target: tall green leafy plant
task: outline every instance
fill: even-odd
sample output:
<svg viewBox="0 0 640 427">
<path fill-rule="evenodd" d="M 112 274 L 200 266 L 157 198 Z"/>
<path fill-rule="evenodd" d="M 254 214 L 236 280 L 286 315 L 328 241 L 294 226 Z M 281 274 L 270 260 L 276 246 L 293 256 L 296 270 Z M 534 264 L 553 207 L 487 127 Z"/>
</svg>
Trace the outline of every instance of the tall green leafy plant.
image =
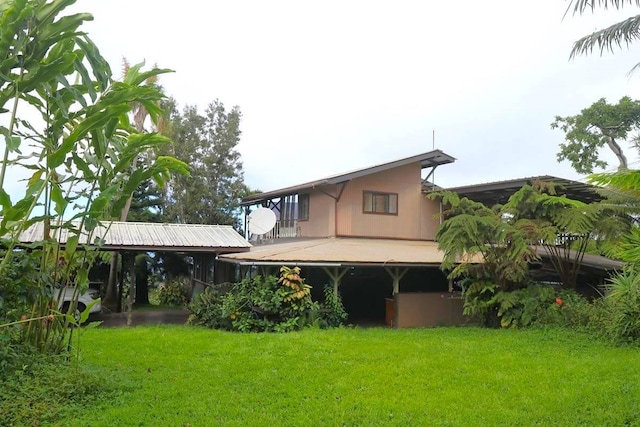
<svg viewBox="0 0 640 427">
<path fill-rule="evenodd" d="M 552 183 L 540 182 L 524 186 L 510 197 L 506 204 L 490 207 L 449 192 L 439 192 L 431 194 L 431 198 L 440 198 L 447 208 L 443 212 L 446 218 L 436 235 L 440 248 L 444 253 L 442 268 L 449 271 L 450 279 L 465 278 L 465 313 L 480 317 L 485 324 L 496 325 L 499 318 L 503 326 L 519 323 L 508 320 L 519 318 L 509 306 L 511 296 L 499 294 L 517 291 L 530 283 L 529 265 L 540 260 L 540 254 L 537 248 L 541 247 L 557 273 L 559 279 L 566 288 L 572 289 L 576 287 L 584 255 L 589 244 L 597 239 L 617 237 L 629 226 L 628 217 L 624 211 L 605 203 L 586 203 L 570 199 L 557 193 Z"/>
<path fill-rule="evenodd" d="M 628 268 L 611 278 L 606 299 L 609 304 L 611 320 L 611 334 L 620 342 L 640 342 L 640 274 L 636 269 Z"/>
<path fill-rule="evenodd" d="M 4 150 L 0 173 L 0 237 L 6 250 L 0 261 L 0 276 L 5 276 L 14 261 L 23 233 L 30 228 L 38 237 L 28 255 L 36 260 L 38 277 L 36 285 L 41 291 L 32 303 L 27 318 L 43 318 L 47 321 L 28 321 L 21 337 L 42 352 L 60 352 L 71 340 L 65 327 L 68 317 L 55 315 L 51 299 L 54 286 L 74 286 L 80 293 L 88 286 L 88 272 L 101 242 L 101 235 L 95 234 L 102 218 L 115 216 L 125 205 L 131 194 L 143 181 L 152 179 L 162 185 L 172 173 L 188 173 L 187 165 L 170 157 L 158 157 L 155 162 L 135 169 L 130 168 L 140 152 L 170 141 L 159 134 L 138 132 L 130 123 L 129 114 L 133 105 L 143 105 L 153 121 L 160 115 L 159 101 L 164 97 L 154 86 L 145 84 L 145 80 L 170 70 L 153 69 L 144 71 L 141 64 L 130 69 L 121 81 L 114 81 L 108 64 L 92 41 L 78 29 L 82 23 L 93 18 L 88 14 L 60 15 L 74 0 L 5 0 L 0 2 L 0 114 L 6 126 L 0 127 L 0 133 L 4 138 Z M 24 195 L 16 199 L 7 190 L 4 179 L 9 171 L 28 171 Z"/>
</svg>

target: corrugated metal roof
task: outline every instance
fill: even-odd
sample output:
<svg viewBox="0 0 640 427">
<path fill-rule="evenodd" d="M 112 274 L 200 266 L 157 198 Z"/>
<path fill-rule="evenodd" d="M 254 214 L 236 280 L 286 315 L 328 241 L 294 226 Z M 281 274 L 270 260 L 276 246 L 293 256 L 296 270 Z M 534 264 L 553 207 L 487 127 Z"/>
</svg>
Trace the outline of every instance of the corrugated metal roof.
<svg viewBox="0 0 640 427">
<path fill-rule="evenodd" d="M 625 264 L 624 262 L 617 260 L 594 254 L 584 253 L 582 256 L 582 260 L 581 264 L 585 266 L 607 271 L 618 270 L 622 270 Z M 538 256 L 546 259 L 550 258 L 549 253 L 541 246 L 537 246 L 534 248 Z M 570 249 L 568 252 L 569 259 L 574 260 L 578 258 L 578 253 L 575 251 Z"/>
<path fill-rule="evenodd" d="M 267 244 L 253 247 L 247 253 L 220 255 L 219 260 L 239 264 L 259 265 L 284 263 L 314 265 L 368 265 L 391 266 L 439 266 L 442 261 L 443 252 L 439 250 L 437 242 L 429 241 L 355 238 L 324 238 L 320 239 L 300 240 L 279 243 Z"/>
<path fill-rule="evenodd" d="M 560 194 L 565 194 L 567 197 L 588 203 L 604 199 L 597 191 L 598 187 L 578 181 L 547 175 L 538 176 L 521 178 L 492 182 L 447 188 L 445 189 L 456 193 L 461 197 L 466 197 L 473 200 L 492 205 L 496 203 L 505 203 L 511 195 L 524 186 L 537 181 L 544 182 L 551 182 L 558 184 L 556 191 Z"/>
<path fill-rule="evenodd" d="M 244 198 L 241 204 L 245 206 L 254 204 L 264 200 L 292 194 L 326 185 L 331 185 L 341 183 L 372 174 L 413 163 L 419 162 L 422 168 L 432 167 L 444 164 L 452 163 L 457 159 L 439 150 L 435 150 L 428 152 L 397 160 L 384 163 L 328 177 L 298 185 L 252 195 Z"/>
<path fill-rule="evenodd" d="M 203 252 L 230 252 L 247 251 L 252 246 L 245 239 L 230 226 L 221 225 L 167 224 L 159 223 L 121 222 L 115 221 L 111 222 L 105 222 L 94 231 L 90 242 L 87 242 L 87 235 L 81 236 L 80 244 L 95 243 L 97 239 L 104 239 L 102 247 L 107 250 L 117 249 L 128 250 L 148 250 Z M 30 243 L 40 241 L 43 236 L 43 224 L 38 222 L 20 235 L 20 243 Z M 59 242 L 65 243 L 69 235 L 68 230 L 67 229 L 52 230 L 52 234 L 59 233 Z"/>
</svg>

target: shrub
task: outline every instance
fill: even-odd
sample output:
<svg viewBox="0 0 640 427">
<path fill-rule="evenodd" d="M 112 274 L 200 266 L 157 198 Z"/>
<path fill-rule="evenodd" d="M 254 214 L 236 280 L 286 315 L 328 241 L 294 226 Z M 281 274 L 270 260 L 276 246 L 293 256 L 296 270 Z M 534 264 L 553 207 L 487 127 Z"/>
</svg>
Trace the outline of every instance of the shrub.
<svg viewBox="0 0 640 427">
<path fill-rule="evenodd" d="M 500 325 L 503 327 L 526 327 L 545 320 L 548 317 L 547 312 L 551 307 L 552 310 L 555 302 L 556 296 L 555 290 L 550 285 L 541 285 L 533 284 L 524 288 L 508 292 L 498 292 L 488 303 L 497 305 L 497 314 L 500 319 Z"/>
<path fill-rule="evenodd" d="M 201 293 L 194 297 L 188 307 L 191 312 L 187 323 L 194 325 L 201 325 L 217 329 L 231 330 L 232 326 L 230 317 L 224 315 L 223 309 L 224 299 L 231 290 L 234 285 L 230 283 L 216 284 L 218 285 L 209 286 Z"/>
<path fill-rule="evenodd" d="M 311 300 L 310 287 L 299 274 L 300 268 L 281 267 L 281 277 L 269 276 L 257 276 L 252 279 L 245 279 L 237 283 L 211 287 L 195 297 L 189 307 L 192 312 L 188 323 L 203 325 L 214 328 L 245 332 L 253 331 L 260 332 L 285 332 L 299 329 L 315 321 L 319 306 Z"/>
<path fill-rule="evenodd" d="M 628 269 L 617 274 L 611 279 L 606 300 L 610 309 L 611 320 L 610 327 L 610 331 L 613 337 L 619 342 L 640 342 L 640 272 L 632 269 Z"/>
<path fill-rule="evenodd" d="M 160 305 L 173 306 L 185 306 L 187 302 L 187 293 L 184 279 L 176 279 L 160 286 L 158 290 L 158 300 Z"/>
<path fill-rule="evenodd" d="M 478 320 L 484 326 L 499 327 L 498 309 L 494 299 L 498 290 L 498 286 L 492 282 L 481 280 L 464 279 L 459 282 L 463 289 L 463 296 L 464 300 L 463 313 L 466 315 Z"/>
<path fill-rule="evenodd" d="M 8 375 L 0 378 L 0 423 L 4 426 L 55 425 L 62 415 L 71 413 L 80 406 L 94 405 L 98 402 L 110 399 L 121 387 L 118 383 L 123 378 L 103 375 L 96 371 L 68 361 L 64 355 L 56 356 L 47 356 L 31 351 L 21 351 L 22 360 L 19 366 Z"/>
<path fill-rule="evenodd" d="M 346 320 L 348 315 L 344 308 L 340 294 L 336 294 L 332 286 L 326 285 L 324 289 L 324 301 L 320 305 L 319 316 L 320 322 L 328 327 L 337 327 L 343 325 Z"/>
</svg>

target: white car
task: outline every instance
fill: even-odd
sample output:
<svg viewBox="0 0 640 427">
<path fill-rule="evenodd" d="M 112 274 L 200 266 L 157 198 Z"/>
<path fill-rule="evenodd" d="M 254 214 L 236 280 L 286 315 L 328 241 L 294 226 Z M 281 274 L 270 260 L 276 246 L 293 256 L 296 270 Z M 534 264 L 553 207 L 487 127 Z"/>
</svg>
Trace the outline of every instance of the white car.
<svg viewBox="0 0 640 427">
<path fill-rule="evenodd" d="M 89 289 L 84 293 L 79 295 L 75 287 L 67 287 L 60 289 L 54 294 L 54 298 L 57 302 L 59 311 L 66 314 L 68 312 L 74 298 L 77 298 L 77 305 L 74 314 L 75 319 L 79 321 L 80 315 L 87 307 L 91 307 L 89 313 L 100 313 L 102 310 L 100 298 L 100 293 L 99 289 L 92 288 L 90 284 Z M 95 304 L 91 305 L 95 300 L 99 300 Z"/>
</svg>

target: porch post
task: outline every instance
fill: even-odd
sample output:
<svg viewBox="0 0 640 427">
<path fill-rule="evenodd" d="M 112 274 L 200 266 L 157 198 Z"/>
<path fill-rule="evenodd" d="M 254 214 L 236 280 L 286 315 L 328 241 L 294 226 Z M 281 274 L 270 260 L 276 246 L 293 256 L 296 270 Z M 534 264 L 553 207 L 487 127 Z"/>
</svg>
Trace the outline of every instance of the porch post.
<svg viewBox="0 0 640 427">
<path fill-rule="evenodd" d="M 127 306 L 127 320 L 126 325 L 131 327 L 132 323 L 132 313 L 134 301 L 135 289 L 135 279 L 136 281 L 135 272 L 135 253 L 131 252 L 129 260 L 129 277 L 130 285 Z"/>
<path fill-rule="evenodd" d="M 393 294 L 394 296 L 399 293 L 399 285 L 400 281 L 406 273 L 408 271 L 408 267 L 401 270 L 399 267 L 389 268 L 384 268 L 391 277 L 393 281 Z"/>
<path fill-rule="evenodd" d="M 327 267 L 323 267 L 323 269 L 327 274 L 331 278 L 333 286 L 334 294 L 337 298 L 338 292 L 339 283 L 348 270 L 347 266 L 340 271 L 339 267 L 333 267 L 332 270 Z"/>
</svg>

